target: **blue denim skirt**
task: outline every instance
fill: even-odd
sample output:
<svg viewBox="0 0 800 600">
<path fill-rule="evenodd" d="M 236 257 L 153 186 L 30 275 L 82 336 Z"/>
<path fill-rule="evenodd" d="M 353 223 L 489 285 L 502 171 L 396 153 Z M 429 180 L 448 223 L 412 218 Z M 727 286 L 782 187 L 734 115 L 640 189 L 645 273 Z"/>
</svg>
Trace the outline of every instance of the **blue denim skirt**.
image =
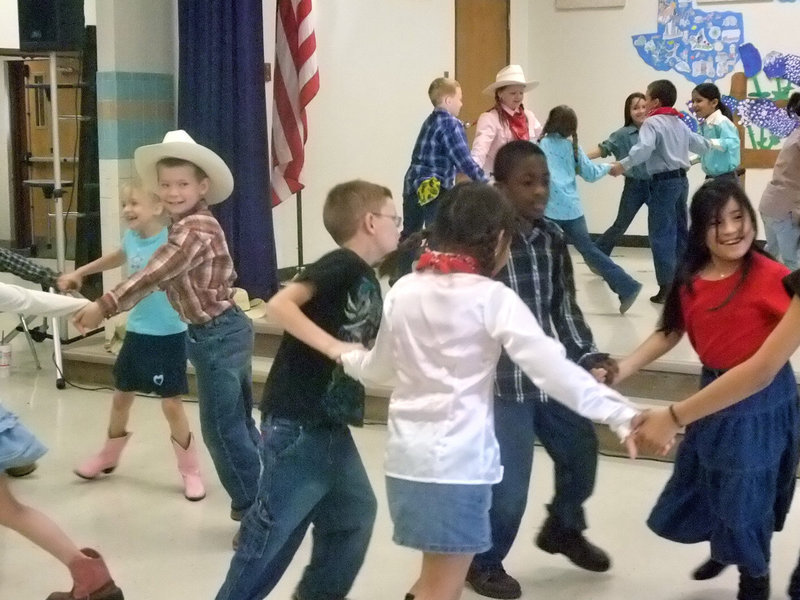
<svg viewBox="0 0 800 600">
<path fill-rule="evenodd" d="M 490 484 L 448 484 L 413 481 L 386 476 L 388 503 L 394 526 L 393 541 L 397 544 L 430 553 L 453 554 L 475 554 L 487 551 L 492 547 L 489 514 L 492 493 Z"/>
<path fill-rule="evenodd" d="M 0 471 L 10 468 L 26 465 L 34 462 L 46 453 L 47 449 L 19 420 L 17 416 L 4 408 L 0 404 Z"/>
</svg>

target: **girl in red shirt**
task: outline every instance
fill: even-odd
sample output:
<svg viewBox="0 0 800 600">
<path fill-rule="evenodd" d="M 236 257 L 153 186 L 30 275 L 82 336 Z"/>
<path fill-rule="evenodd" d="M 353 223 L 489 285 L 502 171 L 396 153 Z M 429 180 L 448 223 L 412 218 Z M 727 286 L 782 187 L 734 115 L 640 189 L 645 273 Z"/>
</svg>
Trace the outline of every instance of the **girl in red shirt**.
<svg viewBox="0 0 800 600">
<path fill-rule="evenodd" d="M 786 362 L 769 385 L 740 402 L 691 422 L 677 451 L 673 474 L 648 518 L 648 525 L 657 535 L 682 543 L 710 542 L 711 558 L 693 572 L 694 579 L 709 579 L 719 574 L 730 563 L 738 566 L 740 573 L 738 600 L 768 600 L 771 533 L 782 529 L 793 495 L 800 443 L 800 412 L 798 408 L 797 385 L 790 365 Z M 755 246 L 756 215 L 743 190 L 735 182 L 714 180 L 703 185 L 693 196 L 688 248 L 666 301 L 659 328 L 628 357 L 619 362 L 618 382 L 673 349 L 685 332 L 703 364 L 701 386 L 705 386 L 728 370 L 753 356 L 789 307 L 790 298 L 781 281 L 789 271 Z M 666 412 L 678 427 L 681 418 L 671 405 Z"/>
</svg>

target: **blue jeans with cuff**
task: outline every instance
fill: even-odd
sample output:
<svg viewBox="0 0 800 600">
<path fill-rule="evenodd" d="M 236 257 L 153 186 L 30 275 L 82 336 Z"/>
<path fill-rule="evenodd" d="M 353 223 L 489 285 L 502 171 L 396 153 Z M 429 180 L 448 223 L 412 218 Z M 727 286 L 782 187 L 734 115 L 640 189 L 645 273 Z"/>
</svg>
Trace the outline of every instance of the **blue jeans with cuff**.
<svg viewBox="0 0 800 600">
<path fill-rule="evenodd" d="M 262 423 L 262 458 L 264 467 L 260 478 L 257 499 L 242 520 L 239 545 L 231 562 L 225 582 L 216 596 L 216 600 L 259 600 L 265 598 L 280 580 L 311 525 L 313 542 L 311 558 L 297 587 L 297 595 L 303 600 L 343 600 L 350 589 L 364 561 L 376 514 L 377 502 L 348 426 L 332 424 L 308 425 L 295 420 L 267 416 Z"/>
</svg>

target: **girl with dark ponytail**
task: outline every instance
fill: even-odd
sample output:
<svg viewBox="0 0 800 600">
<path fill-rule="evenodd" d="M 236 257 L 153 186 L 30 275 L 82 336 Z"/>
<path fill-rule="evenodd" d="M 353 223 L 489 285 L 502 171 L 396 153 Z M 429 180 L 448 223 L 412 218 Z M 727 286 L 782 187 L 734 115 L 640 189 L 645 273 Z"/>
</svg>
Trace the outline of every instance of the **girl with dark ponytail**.
<svg viewBox="0 0 800 600">
<path fill-rule="evenodd" d="M 577 175 L 589 182 L 597 181 L 609 173 L 611 164 L 593 164 L 578 144 L 577 127 L 577 116 L 572 108 L 561 105 L 550 110 L 539 144 L 546 156 L 550 175 L 550 191 L 545 216 L 560 226 L 563 230 L 568 243 L 572 244 L 585 260 L 590 270 L 603 278 L 619 299 L 619 311 L 622 315 L 632 306 L 640 291 L 642 286 L 597 247 L 590 237 L 577 188 Z"/>
<path fill-rule="evenodd" d="M 700 161 L 707 178 L 725 178 L 738 181 L 736 171 L 741 161 L 741 144 L 738 131 L 733 121 L 733 115 L 730 109 L 723 102 L 719 88 L 714 83 L 704 83 L 695 87 L 692 93 L 692 103 L 694 112 L 702 121 L 698 132 L 712 142 L 711 150 L 703 154 Z"/>
</svg>

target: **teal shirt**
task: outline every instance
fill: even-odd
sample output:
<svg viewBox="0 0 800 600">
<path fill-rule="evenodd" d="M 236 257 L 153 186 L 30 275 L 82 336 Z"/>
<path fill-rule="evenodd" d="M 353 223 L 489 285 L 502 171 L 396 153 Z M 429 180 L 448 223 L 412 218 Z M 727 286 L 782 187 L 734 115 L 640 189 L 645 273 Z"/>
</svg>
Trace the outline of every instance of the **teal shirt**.
<svg viewBox="0 0 800 600">
<path fill-rule="evenodd" d="M 126 330 L 141 334 L 161 336 L 181 333 L 187 331 L 187 325 L 180 320 L 178 314 L 170 304 L 164 291 L 156 291 L 145 297 L 130 311 L 126 326 Z M 155 251 L 167 242 L 169 232 L 165 226 L 158 234 L 148 238 L 142 238 L 134 230 L 127 230 L 123 237 L 122 248 L 126 256 L 129 275 L 141 270 L 148 262 Z"/>
<path fill-rule="evenodd" d="M 739 166 L 741 157 L 739 132 L 734 124 L 718 110 L 708 117 L 700 126 L 700 132 L 703 136 L 720 144 L 721 148 L 713 147 L 701 156 L 701 165 L 704 172 L 711 177 L 734 171 Z"/>
<path fill-rule="evenodd" d="M 575 159 L 572 142 L 558 134 L 548 134 L 540 140 L 539 145 L 546 155 L 548 167 L 550 174 L 550 193 L 547 207 L 544 213 L 546 217 L 557 220 L 573 220 L 583 216 L 583 211 L 577 189 Z M 582 149 L 578 147 L 578 160 L 580 176 L 588 182 L 593 182 L 608 174 L 611 164 L 594 164 L 586 155 Z"/>
<path fill-rule="evenodd" d="M 610 134 L 609 138 L 598 145 L 603 158 L 613 155 L 619 161 L 627 157 L 631 148 L 639 141 L 639 128 L 634 125 L 626 125 Z M 634 166 L 623 174 L 626 177 L 636 179 L 645 180 L 651 178 L 644 163 Z"/>
</svg>

